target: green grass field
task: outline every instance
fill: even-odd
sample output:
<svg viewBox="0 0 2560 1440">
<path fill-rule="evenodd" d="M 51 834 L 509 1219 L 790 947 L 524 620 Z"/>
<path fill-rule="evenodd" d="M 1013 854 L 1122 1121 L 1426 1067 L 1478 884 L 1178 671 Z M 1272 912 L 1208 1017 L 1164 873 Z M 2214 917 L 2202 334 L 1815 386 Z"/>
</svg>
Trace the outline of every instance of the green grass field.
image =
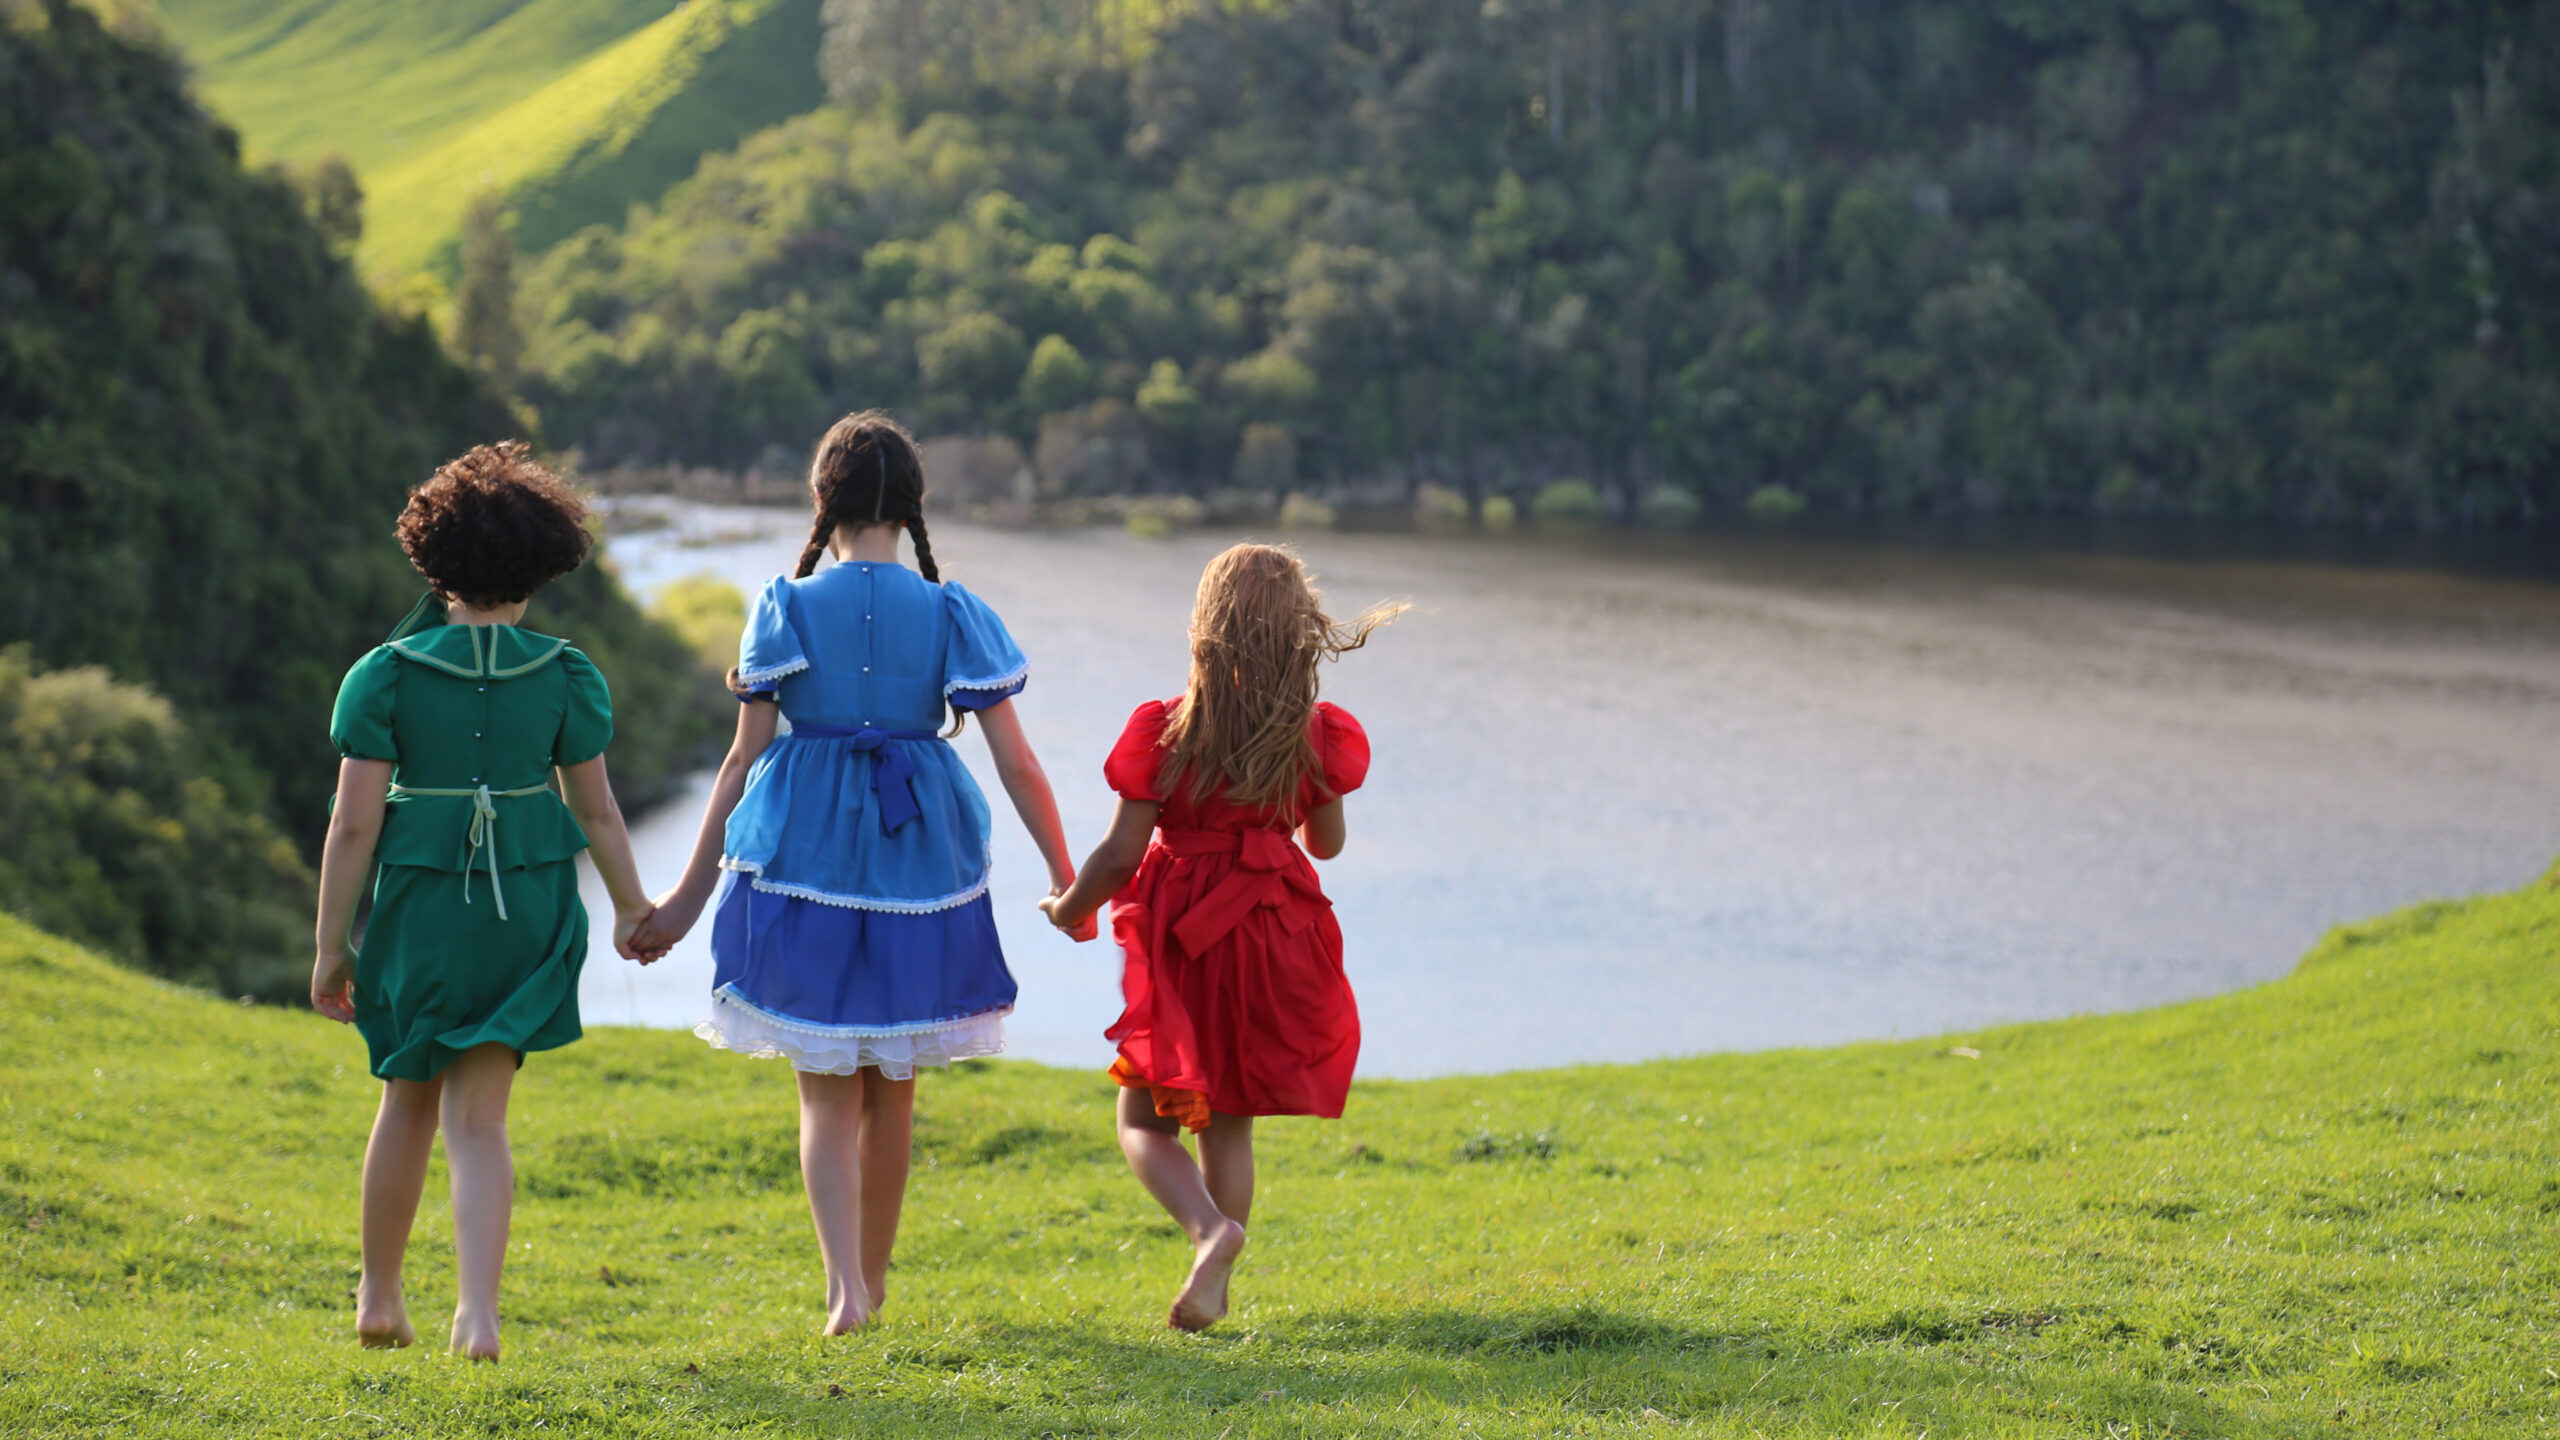
<svg viewBox="0 0 2560 1440">
<path fill-rule="evenodd" d="M 378 278 L 449 267 L 459 218 L 474 192 L 493 186 L 508 198 L 522 246 L 542 249 L 585 223 L 619 222 L 629 204 L 650 201 L 692 172 L 701 156 L 821 103 L 825 94 L 815 67 L 820 0 L 390 0 L 160 0 L 165 29 L 199 71 L 201 90 L 214 109 L 242 131 L 252 159 L 309 159 L 338 151 L 357 168 L 369 196 L 361 265 Z"/>
<path fill-rule="evenodd" d="M 516 1093 L 520 1189 L 503 1366 L 469 1367 L 435 1352 L 362 1353 L 351 1340 L 357 1165 L 373 1094 L 355 1036 L 302 1013 L 243 1008 L 160 986 L 0 919 L 0 1433 L 53 1435 L 722 1434 L 977 1435 L 1616 1435 L 2514 1436 L 2552 1433 L 2560 1407 L 2560 1149 L 2549 1126 L 2560 1050 L 2560 891 L 2547 882 L 2512 895 L 2419 907 L 2332 935 L 2292 976 L 2251 991 L 2137 1014 L 2025 1025 L 1917 1042 L 1359 1087 L 1343 1122 L 1275 1121 L 1264 1131 L 1263 1199 L 1231 1322 L 1202 1338 L 1160 1328 L 1185 1252 L 1116 1160 L 1103 1078 L 1018 1063 L 975 1064 L 922 1085 L 918 1168 L 885 1322 L 850 1340 L 818 1340 L 818 1271 L 797 1184 L 788 1076 L 674 1034 L 611 1030 L 530 1063 Z M 452 1294 L 439 1176 L 418 1241 L 411 1304 L 425 1330 Z"/>
</svg>

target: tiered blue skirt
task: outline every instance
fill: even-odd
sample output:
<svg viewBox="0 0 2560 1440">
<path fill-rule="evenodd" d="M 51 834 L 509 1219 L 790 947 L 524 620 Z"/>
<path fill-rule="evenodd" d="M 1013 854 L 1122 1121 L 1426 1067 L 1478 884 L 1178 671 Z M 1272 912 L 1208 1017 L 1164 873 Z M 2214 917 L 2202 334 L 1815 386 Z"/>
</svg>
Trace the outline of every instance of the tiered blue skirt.
<svg viewBox="0 0 2560 1440">
<path fill-rule="evenodd" d="M 712 1011 L 696 1032 L 714 1045 L 752 1055 L 789 1058 L 799 1070 L 844 1074 L 874 1066 L 891 1079 L 908 1079 L 916 1066 L 937 1066 L 1002 1050 L 1002 1022 L 1015 1003 L 1018 986 L 1004 963 L 988 896 L 926 914 L 903 914 L 833 905 L 757 890 L 745 874 L 732 872 L 724 881 L 713 919 L 712 948 L 716 965 Z"/>
</svg>

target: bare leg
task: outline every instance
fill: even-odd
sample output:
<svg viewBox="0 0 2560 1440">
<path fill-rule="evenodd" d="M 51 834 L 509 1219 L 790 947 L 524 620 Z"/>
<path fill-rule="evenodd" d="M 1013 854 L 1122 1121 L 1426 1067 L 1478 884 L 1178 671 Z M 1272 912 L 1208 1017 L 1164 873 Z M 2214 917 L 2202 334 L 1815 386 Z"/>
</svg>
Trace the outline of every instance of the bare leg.
<svg viewBox="0 0 2560 1440">
<path fill-rule="evenodd" d="M 406 1314 L 402 1280 L 406 1249 L 421 1200 L 435 1134 L 441 1077 L 425 1083 L 397 1080 L 387 1081 L 364 1157 L 361 1209 L 362 1277 L 358 1288 L 356 1320 L 360 1343 L 369 1348 L 401 1348 L 415 1343 L 416 1333 Z"/>
<path fill-rule="evenodd" d="M 1239 1225 L 1249 1225 L 1254 1193 L 1253 1117 L 1213 1112 L 1210 1126 L 1198 1137 L 1199 1161 L 1209 1193 L 1220 1211 Z"/>
<path fill-rule="evenodd" d="M 875 1311 L 886 1301 L 886 1281 L 908 1182 L 912 1150 L 914 1079 L 890 1080 L 875 1069 L 865 1072 L 859 1145 L 860 1195 L 860 1259 L 870 1308 Z"/>
<path fill-rule="evenodd" d="M 804 1181 L 825 1269 L 828 1317 L 823 1334 L 843 1334 L 868 1323 L 873 1306 L 863 1267 L 860 1238 L 862 1215 L 860 1140 L 866 1082 L 877 1080 L 874 1072 L 858 1071 L 850 1076 L 799 1072 L 800 1150 Z"/>
<path fill-rule="evenodd" d="M 469 1359 L 496 1361 L 500 1351 L 498 1293 L 511 1223 L 514 1175 L 506 1127 L 506 1111 L 517 1066 L 517 1055 L 504 1044 L 490 1043 L 468 1050 L 443 1072 L 442 1121 L 451 1185 L 459 1291 L 450 1340 L 451 1350 Z"/>
<path fill-rule="evenodd" d="M 1155 1114 L 1149 1091 L 1124 1087 L 1119 1096 L 1118 1133 L 1124 1155 L 1145 1188 L 1192 1239 L 1196 1251 L 1192 1272 L 1168 1312 L 1167 1325 L 1188 1331 L 1204 1330 L 1226 1315 L 1227 1279 L 1245 1244 L 1245 1227 L 1218 1208 L 1200 1169 L 1180 1141 L 1177 1123 Z"/>
</svg>

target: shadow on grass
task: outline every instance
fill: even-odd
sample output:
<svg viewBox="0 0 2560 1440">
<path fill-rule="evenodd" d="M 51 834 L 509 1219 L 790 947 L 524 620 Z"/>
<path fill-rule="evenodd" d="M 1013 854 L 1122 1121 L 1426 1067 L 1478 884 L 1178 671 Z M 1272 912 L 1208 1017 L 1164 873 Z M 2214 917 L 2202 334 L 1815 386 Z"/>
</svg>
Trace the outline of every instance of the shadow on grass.
<svg viewBox="0 0 2560 1440">
<path fill-rule="evenodd" d="M 1633 1425 L 1664 1420 L 1829 1434 L 1890 1416 L 1912 1432 L 2005 1423 L 2098 1433 L 2260 1435 L 2320 1433 L 2292 1416 L 2279 1424 L 2158 1380 L 2064 1368 L 2000 1366 L 2005 1387 L 1986 1385 L 1985 1358 L 1954 1347 L 1849 1335 L 1832 1344 L 1687 1326 L 1639 1313 L 1582 1306 L 1512 1312 L 1428 1310 L 1378 1314 L 1347 1311 L 1282 1316 L 1197 1337 L 1158 1336 L 1078 1322 L 998 1324 L 932 1334 L 883 1332 L 866 1346 L 825 1352 L 808 1379 L 778 1384 L 769 1374 L 705 1377 L 723 1409 L 740 1406 L 779 1418 L 798 1410 L 822 1430 L 843 1400 L 859 1401 L 865 1427 L 922 1426 L 931 1433 L 1060 1434 L 1178 1433 L 1186 1418 L 1239 1424 L 1233 1433 L 1350 1434 L 1394 1417 L 1390 1432 L 1431 1433 L 1466 1414 L 1483 1434 L 1535 1427 L 1536 1419 Z"/>
</svg>

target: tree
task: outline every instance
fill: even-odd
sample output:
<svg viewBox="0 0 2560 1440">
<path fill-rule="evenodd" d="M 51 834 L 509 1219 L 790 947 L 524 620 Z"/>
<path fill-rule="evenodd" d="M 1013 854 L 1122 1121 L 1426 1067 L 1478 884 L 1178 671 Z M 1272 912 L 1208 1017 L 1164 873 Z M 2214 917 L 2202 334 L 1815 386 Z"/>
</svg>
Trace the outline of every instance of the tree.
<svg viewBox="0 0 2560 1440">
<path fill-rule="evenodd" d="M 1067 409 L 1089 398 L 1093 383 L 1092 369 L 1075 346 L 1060 335 L 1050 334 L 1041 338 L 1021 376 L 1020 395 L 1029 412 L 1036 416 Z"/>
<path fill-rule="evenodd" d="M 501 390 L 513 392 L 525 344 L 516 314 L 515 251 L 501 199 L 494 190 L 482 190 L 465 212 L 460 248 L 460 278 L 454 294 L 453 343 L 457 353 Z"/>
</svg>

